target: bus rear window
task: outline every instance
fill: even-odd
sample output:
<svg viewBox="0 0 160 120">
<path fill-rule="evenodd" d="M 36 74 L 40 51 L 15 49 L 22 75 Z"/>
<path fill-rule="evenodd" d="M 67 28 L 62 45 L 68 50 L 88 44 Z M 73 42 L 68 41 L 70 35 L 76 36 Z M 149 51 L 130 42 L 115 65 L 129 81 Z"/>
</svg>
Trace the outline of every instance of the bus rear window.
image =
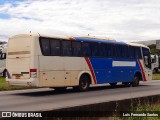
<svg viewBox="0 0 160 120">
<path fill-rule="evenodd" d="M 30 54 L 31 48 L 31 38 L 27 37 L 20 37 L 22 36 L 14 38 L 9 39 L 8 48 L 8 55 L 21 55 Z"/>
</svg>

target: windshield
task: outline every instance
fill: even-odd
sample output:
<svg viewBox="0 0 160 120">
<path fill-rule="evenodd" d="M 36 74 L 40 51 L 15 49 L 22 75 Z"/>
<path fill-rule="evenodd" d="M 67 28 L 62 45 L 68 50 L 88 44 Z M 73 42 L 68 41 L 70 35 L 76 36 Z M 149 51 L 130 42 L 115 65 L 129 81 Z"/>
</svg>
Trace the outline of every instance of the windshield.
<svg viewBox="0 0 160 120">
<path fill-rule="evenodd" d="M 146 67 L 151 68 L 151 57 L 149 49 L 145 48 L 142 48 L 143 55 L 144 63 Z"/>
</svg>

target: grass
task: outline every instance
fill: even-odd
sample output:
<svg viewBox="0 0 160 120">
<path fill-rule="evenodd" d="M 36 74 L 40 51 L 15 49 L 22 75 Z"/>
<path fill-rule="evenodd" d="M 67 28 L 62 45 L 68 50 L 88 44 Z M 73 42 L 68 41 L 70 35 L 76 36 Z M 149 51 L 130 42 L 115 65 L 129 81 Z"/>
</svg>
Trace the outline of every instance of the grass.
<svg viewBox="0 0 160 120">
<path fill-rule="evenodd" d="M 145 103 L 140 103 L 140 100 L 138 104 L 136 107 L 132 105 L 131 104 L 131 109 L 130 114 L 145 114 L 148 116 L 138 116 L 134 117 L 136 116 L 126 117 L 115 117 L 115 120 L 160 120 L 160 102 L 153 104 L 155 103 L 147 103 L 143 104 Z M 158 117 L 156 116 L 152 117 L 154 116 L 149 116 L 150 113 L 150 115 L 153 114 L 157 114 L 158 116 Z"/>
<path fill-rule="evenodd" d="M 160 73 L 156 73 L 158 74 L 153 74 L 152 79 L 155 80 L 160 80 Z"/>
<path fill-rule="evenodd" d="M 15 90 L 28 89 L 32 87 L 22 86 L 16 86 L 8 85 L 5 80 L 5 78 L 0 78 L 0 91 L 6 91 L 11 90 Z"/>
</svg>

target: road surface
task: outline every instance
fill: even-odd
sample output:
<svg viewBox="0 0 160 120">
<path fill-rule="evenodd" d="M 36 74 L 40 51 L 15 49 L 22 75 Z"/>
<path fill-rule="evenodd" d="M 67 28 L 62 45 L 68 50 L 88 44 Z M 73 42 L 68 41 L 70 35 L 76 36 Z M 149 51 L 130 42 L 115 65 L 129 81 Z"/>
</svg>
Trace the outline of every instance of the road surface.
<svg viewBox="0 0 160 120">
<path fill-rule="evenodd" d="M 75 92 L 71 89 L 68 89 L 64 92 L 56 92 L 52 89 L 47 88 L 33 89 L 26 90 L 6 91 L 1 91 L 0 94 L 0 111 L 45 111 L 58 109 L 63 108 L 78 106 L 86 105 L 90 104 L 106 102 L 111 101 L 127 99 L 153 95 L 160 95 L 160 80 L 155 80 L 153 81 L 141 82 L 139 87 L 125 87 L 119 84 L 116 88 L 112 88 L 108 85 L 107 84 L 100 87 L 93 87 L 87 92 Z"/>
</svg>

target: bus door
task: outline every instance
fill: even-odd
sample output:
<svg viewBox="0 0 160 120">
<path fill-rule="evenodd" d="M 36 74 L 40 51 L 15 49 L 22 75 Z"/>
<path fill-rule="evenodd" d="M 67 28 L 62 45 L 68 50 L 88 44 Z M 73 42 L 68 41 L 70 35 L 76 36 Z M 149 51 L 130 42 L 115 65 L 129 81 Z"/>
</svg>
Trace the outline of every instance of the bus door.
<svg viewBox="0 0 160 120">
<path fill-rule="evenodd" d="M 143 57 L 144 63 L 143 61 L 144 65 L 144 69 L 146 80 L 152 80 L 152 76 L 151 63 L 151 58 L 150 54 L 149 49 L 145 48 L 142 48 Z"/>
</svg>

